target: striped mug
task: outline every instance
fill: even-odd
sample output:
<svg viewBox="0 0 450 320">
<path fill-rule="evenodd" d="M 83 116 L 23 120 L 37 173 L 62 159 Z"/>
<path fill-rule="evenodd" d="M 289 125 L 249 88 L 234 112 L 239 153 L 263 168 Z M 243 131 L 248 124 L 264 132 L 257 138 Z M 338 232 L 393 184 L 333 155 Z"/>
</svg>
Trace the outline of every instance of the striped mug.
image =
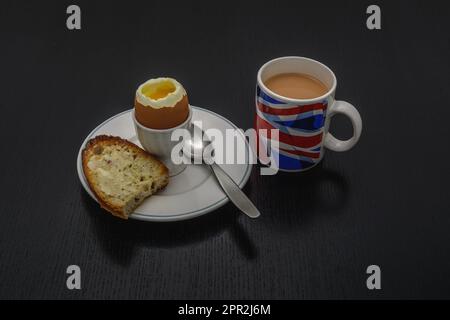
<svg viewBox="0 0 450 320">
<path fill-rule="evenodd" d="M 255 126 L 258 133 L 259 146 L 270 149 L 271 159 L 276 162 L 278 169 L 284 171 L 304 171 L 314 166 L 320 162 L 324 155 L 325 148 L 335 151 L 342 152 L 350 149 L 358 142 L 362 129 L 362 121 L 360 115 L 353 105 L 344 101 L 336 101 L 334 97 L 337 83 L 334 73 L 326 65 L 308 58 L 291 56 L 278 58 L 268 62 L 259 69 L 257 76 L 256 99 L 256 113 Z M 267 88 L 265 81 L 271 77 L 285 73 L 301 73 L 314 77 L 327 86 L 328 90 L 324 95 L 311 99 L 294 99 L 281 96 Z M 350 119 L 353 126 L 353 135 L 349 140 L 343 141 L 336 138 L 328 131 L 331 118 L 336 114 L 344 114 Z M 279 129 L 278 139 L 277 143 L 273 143 L 271 136 L 261 132 L 270 132 L 271 129 Z"/>
</svg>

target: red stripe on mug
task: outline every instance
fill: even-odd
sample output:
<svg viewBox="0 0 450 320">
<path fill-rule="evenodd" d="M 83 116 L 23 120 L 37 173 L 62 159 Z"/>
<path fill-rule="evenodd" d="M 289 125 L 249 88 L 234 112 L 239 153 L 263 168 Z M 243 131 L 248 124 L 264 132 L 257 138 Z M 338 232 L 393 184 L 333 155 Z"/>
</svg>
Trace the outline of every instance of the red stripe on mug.
<svg viewBox="0 0 450 320">
<path fill-rule="evenodd" d="M 292 150 L 281 148 L 279 149 L 287 153 L 289 153 L 294 155 L 298 155 L 308 157 L 317 159 L 320 158 L 320 153 L 318 152 L 308 152 L 300 150 Z"/>
<path fill-rule="evenodd" d="M 273 115 L 294 115 L 315 110 L 323 110 L 325 111 L 327 106 L 328 105 L 320 103 L 309 105 L 292 107 L 290 108 L 282 109 L 272 108 L 258 101 L 257 104 L 258 109 L 262 112 L 267 113 Z"/>
</svg>

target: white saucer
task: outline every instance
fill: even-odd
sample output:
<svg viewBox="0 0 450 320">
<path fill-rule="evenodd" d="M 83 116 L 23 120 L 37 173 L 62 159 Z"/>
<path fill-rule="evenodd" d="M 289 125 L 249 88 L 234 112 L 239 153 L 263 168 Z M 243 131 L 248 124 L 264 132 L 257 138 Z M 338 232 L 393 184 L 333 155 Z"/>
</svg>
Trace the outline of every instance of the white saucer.
<svg viewBox="0 0 450 320">
<path fill-rule="evenodd" d="M 188 165 L 184 171 L 176 176 L 170 178 L 169 184 L 165 189 L 145 200 L 129 218 L 148 221 L 175 221 L 193 218 L 212 211 L 224 205 L 229 200 L 222 190 L 208 167 L 204 165 Z M 118 114 L 105 121 L 92 131 L 86 138 L 80 148 L 77 160 L 77 167 L 79 178 L 83 186 L 90 196 L 97 201 L 86 181 L 82 167 L 81 153 L 87 141 L 95 136 L 103 134 L 118 136 L 141 146 L 136 136 L 131 115 L 132 109 Z M 215 128 L 225 132 L 226 129 L 238 129 L 233 123 L 218 114 L 202 108 L 191 106 L 193 110 L 192 121 L 202 120 L 203 130 Z M 246 164 L 226 165 L 220 165 L 234 180 L 241 188 L 248 182 L 252 167 L 246 160 Z M 247 143 L 245 136 L 241 132 L 238 138 L 242 139 Z M 248 150 L 245 159 L 249 159 Z"/>
</svg>

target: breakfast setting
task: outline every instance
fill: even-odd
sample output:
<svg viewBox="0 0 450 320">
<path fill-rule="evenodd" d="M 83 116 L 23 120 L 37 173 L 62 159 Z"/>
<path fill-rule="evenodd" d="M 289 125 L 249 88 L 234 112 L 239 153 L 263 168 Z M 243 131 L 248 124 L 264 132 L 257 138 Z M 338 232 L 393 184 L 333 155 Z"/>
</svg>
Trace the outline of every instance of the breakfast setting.
<svg viewBox="0 0 450 320">
<path fill-rule="evenodd" d="M 61 300 L 142 300 L 146 311 L 182 319 L 247 318 L 271 318 L 286 313 L 300 315 L 299 300 L 370 300 L 450 298 L 450 198 L 444 182 L 450 179 L 448 141 L 450 53 L 447 2 L 432 3 L 409 0 L 368 2 L 354 1 L 207 1 L 4 1 L 0 15 L 0 111 L 0 129 L 3 145 L 0 214 L 0 299 Z M 132 309 L 111 302 L 126 313 Z"/>
<path fill-rule="evenodd" d="M 107 212 L 118 218 L 160 222 L 190 219 L 211 212 L 230 201 L 243 213 L 252 218 L 258 218 L 261 214 L 255 205 L 242 190 L 249 178 L 255 163 L 252 159 L 265 154 L 265 160 L 275 171 L 300 172 L 310 169 L 321 161 L 325 148 L 339 152 L 351 149 L 357 142 L 361 134 L 362 120 L 357 110 L 349 103 L 335 100 L 336 77 L 330 69 L 318 61 L 303 57 L 290 56 L 273 59 L 262 66 L 257 74 L 255 100 L 255 118 L 256 146 L 249 143 L 245 134 L 226 118 L 207 109 L 191 105 L 185 87 L 174 78 L 162 77 L 149 79 L 137 87 L 134 98 L 134 107 L 111 117 L 99 125 L 86 137 L 79 150 L 77 161 L 77 169 L 80 181 L 86 191 Z M 245 161 L 221 163 L 214 155 L 235 153 L 223 144 L 219 145 L 207 135 L 208 130 L 217 130 L 227 136 L 225 131 L 234 130 L 234 136 L 243 147 L 236 151 Z M 338 113 L 347 116 L 352 122 L 354 133 L 350 139 L 343 141 L 336 139 L 328 130 L 331 118 Z M 183 130 L 184 134 L 181 142 L 173 136 Z M 213 156 L 205 157 L 208 149 Z"/>
</svg>

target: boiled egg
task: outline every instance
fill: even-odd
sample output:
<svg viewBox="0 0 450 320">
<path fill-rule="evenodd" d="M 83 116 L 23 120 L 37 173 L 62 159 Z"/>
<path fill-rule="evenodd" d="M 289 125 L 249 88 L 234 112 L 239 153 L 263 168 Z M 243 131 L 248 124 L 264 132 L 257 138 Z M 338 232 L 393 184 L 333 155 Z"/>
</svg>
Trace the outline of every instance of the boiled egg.
<svg viewBox="0 0 450 320">
<path fill-rule="evenodd" d="M 144 126 L 151 129 L 167 129 L 175 127 L 183 123 L 188 118 L 189 112 L 189 106 L 187 94 L 184 88 L 179 82 L 172 78 L 160 77 L 161 78 L 150 79 L 139 86 L 136 92 L 135 99 L 135 116 L 137 121 Z"/>
</svg>

